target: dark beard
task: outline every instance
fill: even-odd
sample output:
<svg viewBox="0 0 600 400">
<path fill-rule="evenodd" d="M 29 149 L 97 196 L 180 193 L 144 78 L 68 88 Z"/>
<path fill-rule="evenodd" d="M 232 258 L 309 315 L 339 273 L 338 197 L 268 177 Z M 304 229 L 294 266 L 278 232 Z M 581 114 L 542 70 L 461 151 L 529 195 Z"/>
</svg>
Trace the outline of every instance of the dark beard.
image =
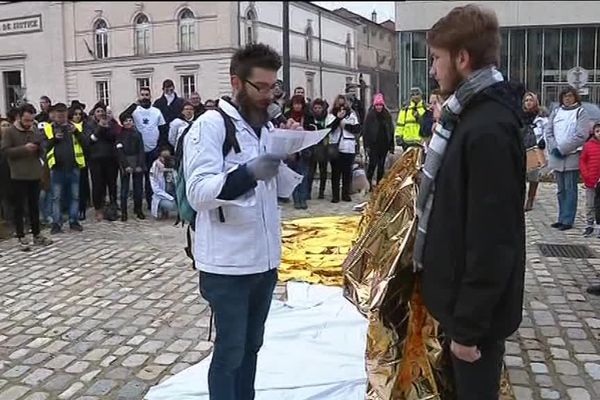
<svg viewBox="0 0 600 400">
<path fill-rule="evenodd" d="M 453 82 L 451 86 L 451 87 L 441 91 L 443 96 L 449 96 L 453 94 L 456 90 L 457 88 L 464 79 L 460 74 L 454 64 L 452 64 L 452 68 Z"/>
<path fill-rule="evenodd" d="M 269 115 L 267 109 L 259 107 L 255 104 L 253 100 L 249 97 L 247 92 L 245 88 L 243 88 L 236 94 L 236 103 L 238 104 L 242 117 L 254 128 L 259 128 L 265 125 L 269 119 Z"/>
<path fill-rule="evenodd" d="M 151 105 L 151 101 L 147 99 L 145 99 L 140 101 L 140 105 L 144 108 L 149 109 Z"/>
</svg>

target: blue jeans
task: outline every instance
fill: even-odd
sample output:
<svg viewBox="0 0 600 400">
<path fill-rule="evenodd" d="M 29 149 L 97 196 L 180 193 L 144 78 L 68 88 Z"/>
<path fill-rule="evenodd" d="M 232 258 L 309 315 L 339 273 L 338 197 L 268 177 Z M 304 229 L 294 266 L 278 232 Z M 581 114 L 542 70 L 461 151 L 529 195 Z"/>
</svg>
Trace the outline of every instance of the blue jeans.
<svg viewBox="0 0 600 400">
<path fill-rule="evenodd" d="M 263 343 L 264 328 L 277 278 L 277 270 L 273 270 L 263 273 L 238 276 L 220 275 L 200 272 L 200 293 L 209 303 L 214 315 L 216 332 L 213 355 L 208 377 L 210 400 L 253 400 L 255 396 L 254 386 L 257 361 L 257 354 Z"/>
<path fill-rule="evenodd" d="M 310 193 L 308 184 L 309 178 L 309 165 L 307 160 L 300 159 L 300 160 L 290 163 L 289 162 L 289 167 L 299 174 L 303 175 L 303 179 L 301 183 L 294 189 L 292 196 L 295 204 L 303 204 L 308 198 Z"/>
<path fill-rule="evenodd" d="M 41 221 L 44 223 L 52 223 L 53 207 L 52 195 L 51 191 L 47 192 L 48 191 L 40 191 L 40 203 L 39 207 L 41 215 Z"/>
<path fill-rule="evenodd" d="M 64 191 L 69 202 L 69 224 L 78 223 L 79 199 L 79 193 L 80 173 L 79 169 L 75 168 L 74 169 L 65 171 L 61 169 L 51 170 L 51 181 L 53 201 L 53 223 L 62 226 L 63 218 L 61 207 L 61 199 Z"/>
<path fill-rule="evenodd" d="M 557 196 L 559 205 L 559 209 L 558 222 L 564 225 L 569 225 L 573 227 L 577 210 L 578 194 L 578 186 L 579 171 L 575 170 L 576 171 L 555 172 L 555 176 L 558 188 Z"/>
<path fill-rule="evenodd" d="M 163 213 L 167 216 L 171 213 L 176 213 L 177 211 L 177 205 L 176 201 L 173 200 L 161 199 L 158 206 L 159 216 Z"/>
</svg>

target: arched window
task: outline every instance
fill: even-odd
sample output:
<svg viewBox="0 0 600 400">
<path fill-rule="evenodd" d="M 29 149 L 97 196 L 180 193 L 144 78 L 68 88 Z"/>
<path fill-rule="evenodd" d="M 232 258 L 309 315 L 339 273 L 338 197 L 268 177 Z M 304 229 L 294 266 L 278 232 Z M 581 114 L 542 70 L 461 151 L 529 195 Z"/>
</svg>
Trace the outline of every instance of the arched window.
<svg viewBox="0 0 600 400">
<path fill-rule="evenodd" d="M 97 59 L 103 59 L 108 57 L 108 29 L 106 21 L 100 18 L 94 25 L 94 29 L 95 53 Z"/>
<path fill-rule="evenodd" d="M 305 33 L 305 50 L 306 60 L 308 61 L 312 61 L 313 57 L 313 32 L 312 27 L 308 26 Z"/>
<path fill-rule="evenodd" d="M 139 14 L 135 19 L 135 53 L 139 55 L 149 54 L 150 42 L 150 25 L 149 20 L 147 16 L 143 14 Z"/>
<path fill-rule="evenodd" d="M 249 9 L 246 14 L 245 29 L 246 40 L 246 44 L 256 43 L 256 23 L 257 17 L 255 12 L 253 9 Z"/>
<path fill-rule="evenodd" d="M 185 8 L 179 15 L 179 27 L 180 51 L 190 51 L 194 49 L 195 25 L 195 18 L 193 12 L 189 9 Z"/>
<path fill-rule="evenodd" d="M 346 66 L 351 67 L 352 65 L 352 59 L 351 46 L 352 48 L 351 34 L 349 33 L 348 32 L 345 46 Z"/>
</svg>

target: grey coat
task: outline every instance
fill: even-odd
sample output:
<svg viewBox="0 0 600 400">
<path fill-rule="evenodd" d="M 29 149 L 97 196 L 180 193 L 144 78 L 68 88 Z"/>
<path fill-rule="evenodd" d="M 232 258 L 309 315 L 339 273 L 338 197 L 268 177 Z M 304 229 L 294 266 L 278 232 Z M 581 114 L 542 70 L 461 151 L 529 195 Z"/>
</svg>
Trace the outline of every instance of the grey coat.
<svg viewBox="0 0 600 400">
<path fill-rule="evenodd" d="M 579 161 L 582 147 L 589 136 L 591 128 L 591 122 L 588 114 L 583 107 L 579 104 L 576 119 L 576 124 L 565 135 L 557 130 L 564 129 L 560 121 L 563 113 L 573 110 L 574 108 L 557 107 L 550 116 L 544 132 L 546 137 L 547 147 L 549 155 L 548 167 L 555 172 L 562 172 L 579 170 Z M 553 149 L 557 149 L 566 157 L 560 158 L 552 155 Z M 556 139 L 564 136 L 562 140 Z"/>
</svg>

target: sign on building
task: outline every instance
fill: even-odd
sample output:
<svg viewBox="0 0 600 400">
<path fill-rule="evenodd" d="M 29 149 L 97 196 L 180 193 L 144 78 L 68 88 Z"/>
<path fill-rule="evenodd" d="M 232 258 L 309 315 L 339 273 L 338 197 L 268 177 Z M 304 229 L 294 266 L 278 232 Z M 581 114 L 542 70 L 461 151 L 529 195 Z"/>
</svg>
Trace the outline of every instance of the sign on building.
<svg viewBox="0 0 600 400">
<path fill-rule="evenodd" d="M 578 90 L 582 89 L 586 85 L 588 81 L 588 75 L 589 77 L 588 71 L 581 67 L 578 66 L 573 68 L 567 72 L 567 80 L 570 85 L 574 88 Z"/>
<path fill-rule="evenodd" d="M 42 19 L 41 15 L 35 15 L 33 16 L 28 16 L 15 18 L 5 19 L 0 20 L 0 36 L 15 34 L 21 34 L 26 33 L 37 32 L 42 31 Z"/>
</svg>

